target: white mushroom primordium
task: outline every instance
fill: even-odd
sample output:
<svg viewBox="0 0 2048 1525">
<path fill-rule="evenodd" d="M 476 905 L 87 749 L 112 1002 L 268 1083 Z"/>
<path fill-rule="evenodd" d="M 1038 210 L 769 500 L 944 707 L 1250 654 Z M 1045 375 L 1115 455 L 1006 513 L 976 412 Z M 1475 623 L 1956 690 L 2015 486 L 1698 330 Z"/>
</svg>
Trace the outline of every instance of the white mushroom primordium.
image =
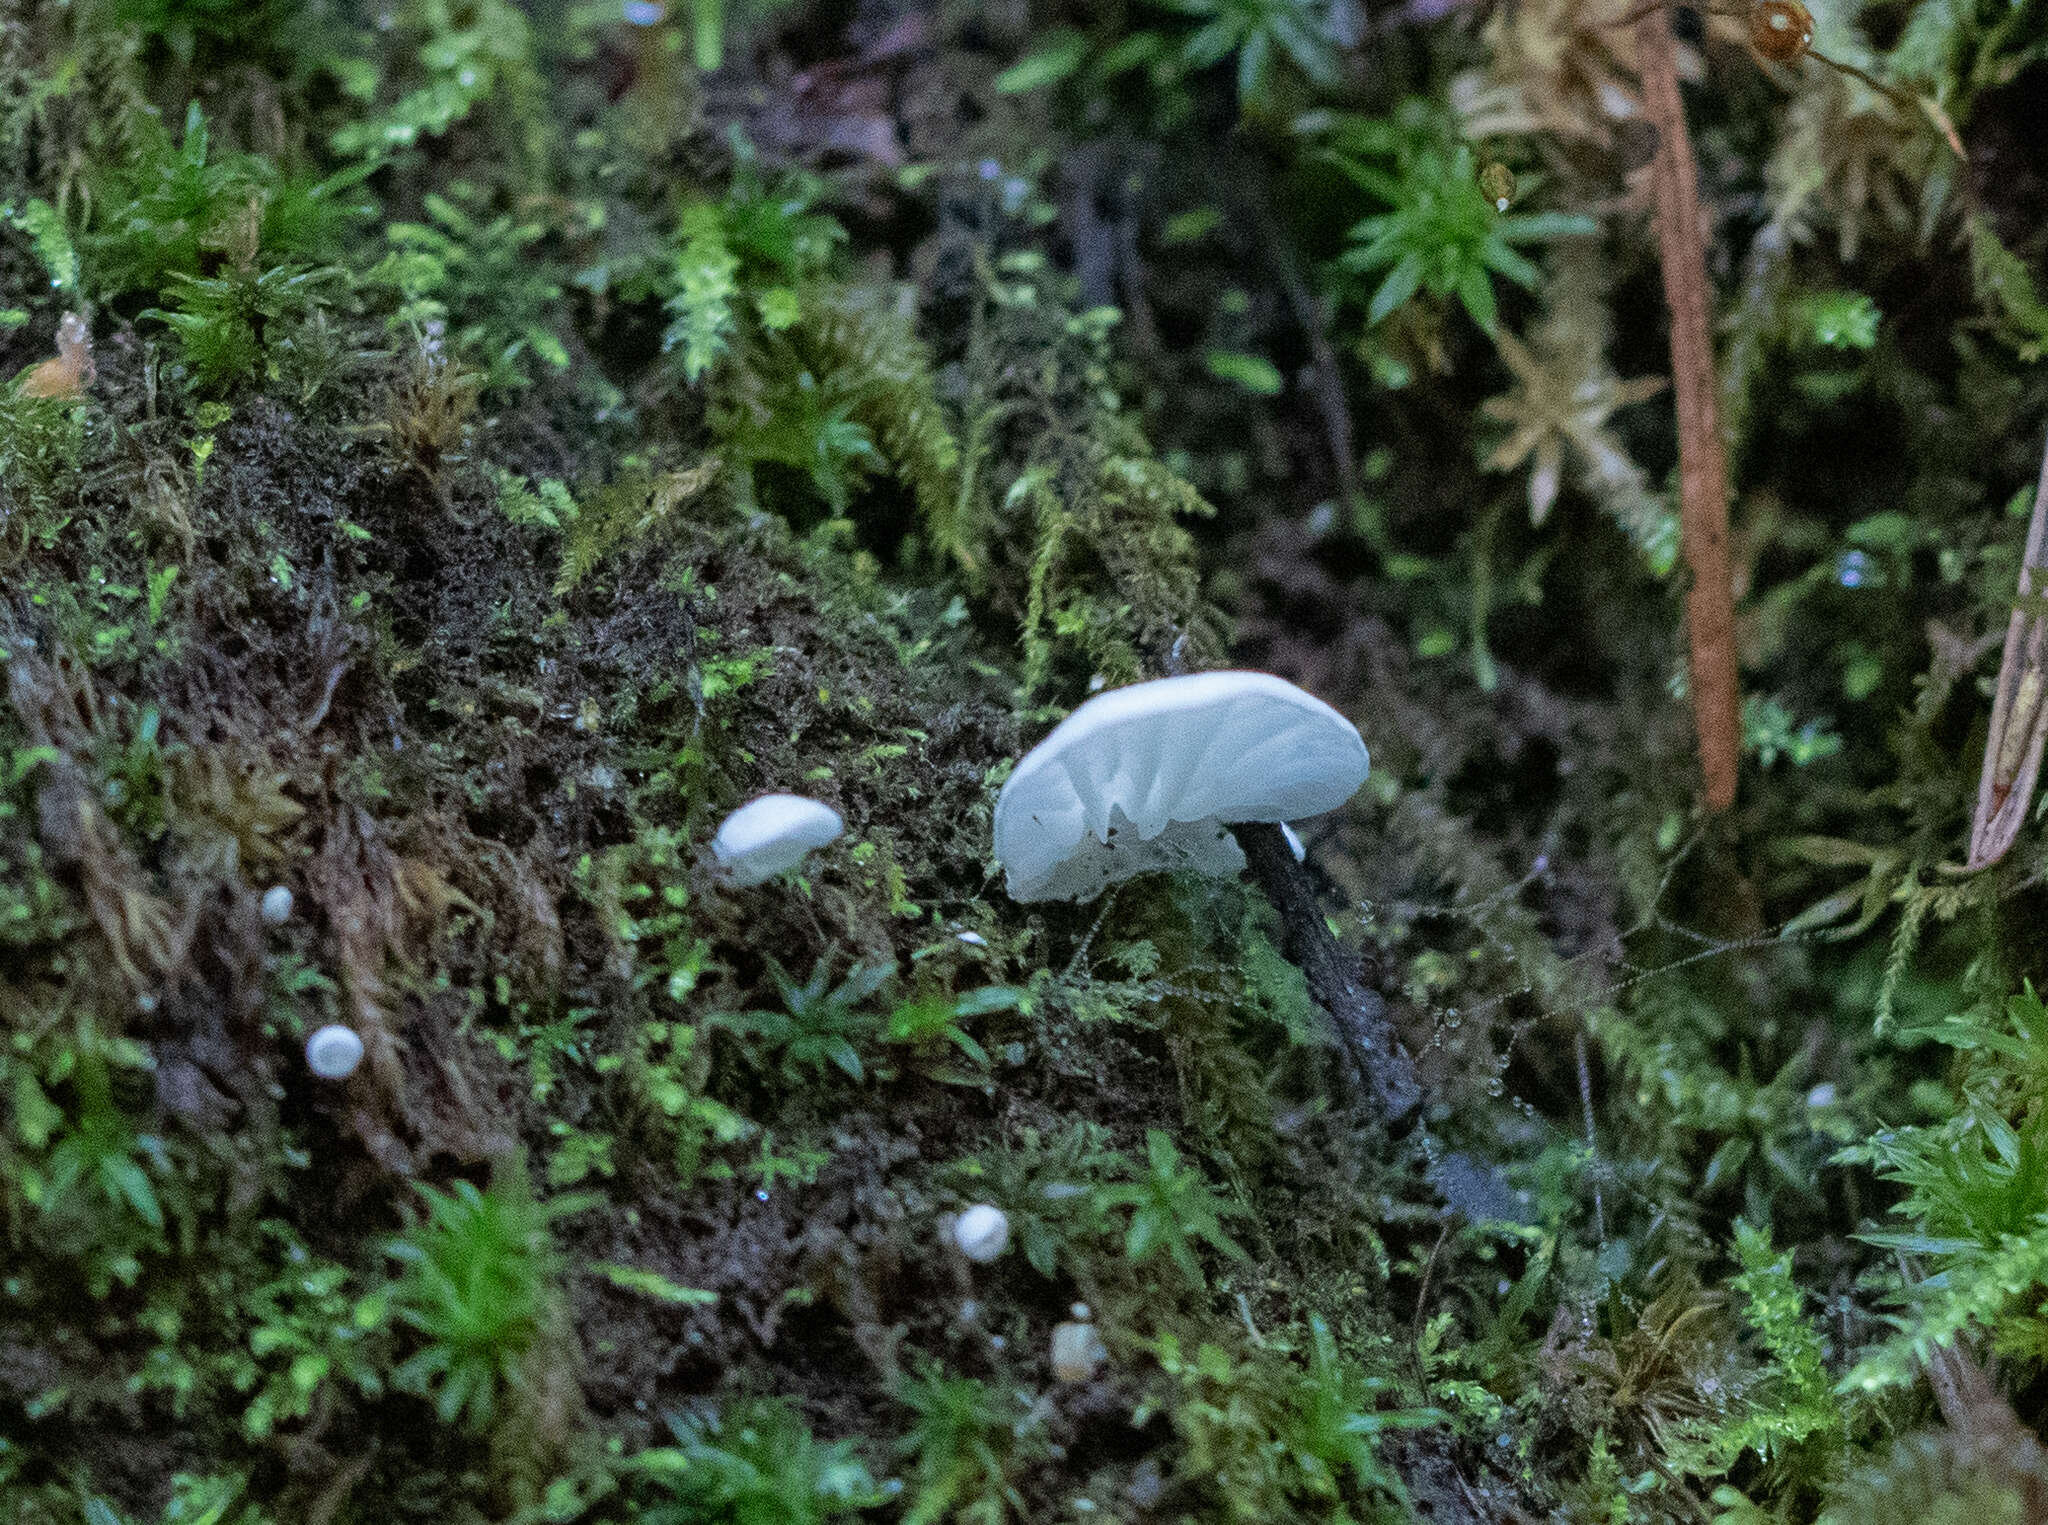
<svg viewBox="0 0 2048 1525">
<path fill-rule="evenodd" d="M 260 909 L 263 921 L 270 926 L 280 926 L 290 920 L 294 905 L 294 897 L 289 887 L 280 884 L 271 886 L 262 896 Z"/>
<path fill-rule="evenodd" d="M 1055 1324 L 1051 1340 L 1051 1360 L 1056 1378 L 1063 1383 L 1078 1383 L 1090 1380 L 1108 1356 L 1095 1324 L 1083 1320 Z"/>
<path fill-rule="evenodd" d="M 811 852 L 834 841 L 843 833 L 844 823 L 838 812 L 818 800 L 786 794 L 767 794 L 736 809 L 720 826 L 712 842 L 713 854 L 729 883 L 743 887 L 759 884 L 801 864 Z"/>
<path fill-rule="evenodd" d="M 992 1262 L 1002 1254 L 1009 1240 L 1010 1226 L 1006 1213 L 990 1204 L 976 1204 L 964 1210 L 954 1221 L 953 1236 L 955 1244 L 966 1258 L 981 1265 Z"/>
<path fill-rule="evenodd" d="M 1233 823 L 1279 823 L 1332 811 L 1352 796 L 1368 776 L 1369 754 L 1356 728 L 1332 707 L 1275 675 L 1227 670 L 1163 679 L 1112 690 L 1082 704 L 1018 764 L 999 797 L 994 820 L 995 855 L 1005 868 L 1008 893 L 1016 901 L 1091 900 L 1115 882 L 1152 869 L 1184 869 L 1211 875 L 1234 875 L 1246 866 L 1242 851 L 1227 827 Z"/>
<path fill-rule="evenodd" d="M 329 1024 L 318 1029 L 308 1038 L 305 1051 L 308 1067 L 320 1078 L 334 1080 L 345 1079 L 355 1071 L 364 1057 L 365 1047 L 361 1037 L 350 1028 L 339 1024 Z"/>
</svg>

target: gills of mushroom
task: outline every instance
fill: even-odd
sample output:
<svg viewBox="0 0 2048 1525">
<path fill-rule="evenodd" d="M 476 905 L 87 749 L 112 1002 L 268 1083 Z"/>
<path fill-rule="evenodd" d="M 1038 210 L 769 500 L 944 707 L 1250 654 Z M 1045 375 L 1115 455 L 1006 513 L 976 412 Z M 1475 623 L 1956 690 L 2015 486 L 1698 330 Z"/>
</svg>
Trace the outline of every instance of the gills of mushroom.
<svg viewBox="0 0 2048 1525">
<path fill-rule="evenodd" d="M 1327 704 L 1270 673 L 1225 671 L 1154 680 L 1103 693 L 1081 705 L 1019 763 L 998 799 L 994 827 L 996 856 L 1005 868 L 1007 890 L 1014 901 L 1091 900 L 1118 881 L 1155 869 L 1181 869 L 1212 875 L 1237 874 L 1246 862 L 1228 825 L 1249 822 L 1283 823 L 1336 809 L 1352 796 L 1368 776 L 1369 754 L 1355 726 Z"/>
<path fill-rule="evenodd" d="M 818 800 L 778 793 L 760 796 L 734 811 L 720 826 L 710 846 L 727 882 L 740 887 L 757 885 L 801 864 L 812 852 L 839 838 L 845 826 L 838 812 Z"/>
</svg>

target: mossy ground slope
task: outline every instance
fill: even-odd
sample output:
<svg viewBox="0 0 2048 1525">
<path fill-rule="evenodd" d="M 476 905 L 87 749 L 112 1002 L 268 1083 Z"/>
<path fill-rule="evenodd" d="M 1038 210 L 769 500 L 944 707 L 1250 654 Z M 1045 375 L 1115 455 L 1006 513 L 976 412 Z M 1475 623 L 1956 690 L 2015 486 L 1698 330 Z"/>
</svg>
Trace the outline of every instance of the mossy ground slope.
<svg viewBox="0 0 2048 1525">
<path fill-rule="evenodd" d="M 1662 300 L 1626 46 L 1576 2 L 1368 15 L 1342 0 L 1055 5 L 21 2 L 0 12 L 0 802 L 0 1516 L 32 1525 L 967 1521 L 1772 1521 L 2038 1517 L 2048 1121 L 2038 831 L 1987 873 L 1957 871 L 2040 439 L 2048 317 L 2035 285 L 2048 175 L 2023 130 L 2048 96 L 2041 4 L 1876 6 L 1821 16 L 1814 44 L 1864 71 L 1765 72 L 1726 16 L 1687 37 L 1735 473 L 1745 769 L 1738 811 L 1700 815 L 1680 627 Z M 1368 791 L 1308 834 L 1325 927 L 1287 926 L 1255 884 L 1148 877 L 1095 906 L 1017 906 L 990 856 L 991 809 L 1012 759 L 1092 690 L 1233 660 L 1293 676 L 1359 719 L 1375 758 Z M 1395 1130 L 1357 1090 L 1332 1017 L 1286 951 L 1312 929 L 1361 953 L 1429 1094 Z M 720 880 L 707 844 L 726 811 L 768 789 L 827 800 L 848 829 L 797 873 L 747 889 Z M 950 1244 L 948 1215 L 979 1201 L 1008 1213 L 1009 1251 L 975 1266 Z M 345 1082 L 310 1074 L 304 1039 L 339 1022 L 367 1048 Z"/>
</svg>

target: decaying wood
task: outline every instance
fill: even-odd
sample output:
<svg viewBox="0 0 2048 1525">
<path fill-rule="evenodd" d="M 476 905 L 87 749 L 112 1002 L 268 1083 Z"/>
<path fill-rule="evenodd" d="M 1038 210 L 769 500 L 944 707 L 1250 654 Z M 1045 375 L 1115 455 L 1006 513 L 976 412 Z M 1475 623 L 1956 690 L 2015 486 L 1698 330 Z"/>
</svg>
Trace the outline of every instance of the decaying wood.
<svg viewBox="0 0 2048 1525">
<path fill-rule="evenodd" d="M 2029 603 L 2048 582 L 2048 453 L 2044 458 L 2018 580 L 2018 601 L 2008 623 L 1970 840 L 1968 866 L 1972 871 L 1995 864 L 2010 850 L 2029 812 L 2048 740 L 2048 621 Z"/>
<path fill-rule="evenodd" d="M 1726 810 L 1735 800 L 1741 731 L 1728 522 L 1727 460 L 1718 420 L 1717 387 L 1697 175 L 1679 91 L 1670 16 L 1660 8 L 1635 22 L 1644 107 L 1659 136 L 1652 174 L 1663 283 L 1671 318 L 1672 371 L 1678 422 L 1682 543 L 1690 579 L 1686 602 L 1690 657 L 1690 689 L 1704 781 L 1704 802 L 1709 811 Z"/>
</svg>

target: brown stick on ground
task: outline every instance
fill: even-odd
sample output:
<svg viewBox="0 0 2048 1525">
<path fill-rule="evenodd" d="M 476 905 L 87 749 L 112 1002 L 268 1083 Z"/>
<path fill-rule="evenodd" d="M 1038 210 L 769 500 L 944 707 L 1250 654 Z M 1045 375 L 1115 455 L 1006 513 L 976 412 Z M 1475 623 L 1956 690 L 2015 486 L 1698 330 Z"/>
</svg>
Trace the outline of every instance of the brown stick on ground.
<svg viewBox="0 0 2048 1525">
<path fill-rule="evenodd" d="M 1671 353 L 1678 423 L 1682 543 L 1691 581 L 1687 597 L 1691 692 L 1708 810 L 1719 812 L 1734 803 L 1741 735 L 1728 522 L 1728 490 L 1725 452 L 1719 429 L 1716 376 L 1696 170 L 1679 92 L 1669 12 L 1659 7 L 1636 22 L 1637 53 L 1645 108 L 1659 135 L 1653 180 L 1664 289 L 1671 314 Z"/>
</svg>

